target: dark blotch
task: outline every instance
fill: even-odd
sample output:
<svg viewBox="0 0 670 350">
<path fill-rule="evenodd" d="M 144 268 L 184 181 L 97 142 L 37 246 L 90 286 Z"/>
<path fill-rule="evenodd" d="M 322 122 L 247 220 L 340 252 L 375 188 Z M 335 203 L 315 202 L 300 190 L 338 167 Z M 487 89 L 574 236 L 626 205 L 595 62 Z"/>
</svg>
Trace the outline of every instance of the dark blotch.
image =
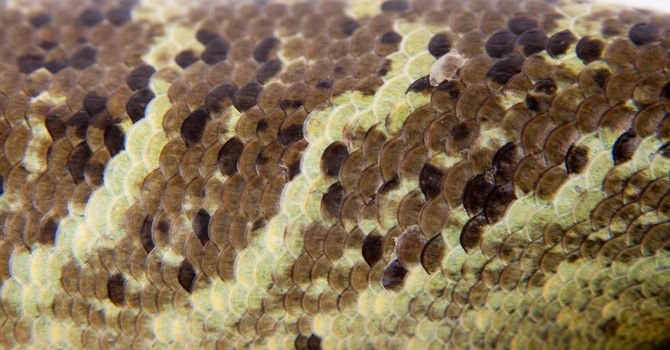
<svg viewBox="0 0 670 350">
<path fill-rule="evenodd" d="M 84 180 L 86 168 L 89 161 L 92 155 L 92 153 L 88 146 L 88 144 L 84 141 L 77 145 L 71 152 L 68 157 L 67 166 L 70 173 L 73 179 L 74 183 L 79 183 Z"/>
<path fill-rule="evenodd" d="M 438 58 L 449 52 L 451 49 L 451 43 L 449 39 L 446 34 L 442 33 L 437 33 L 439 34 L 434 35 L 429 42 L 428 47 L 428 52 L 436 58 Z"/>
<path fill-rule="evenodd" d="M 280 108 L 288 114 L 298 109 L 303 105 L 303 101 L 302 100 L 292 99 L 285 99 L 280 101 Z"/>
<path fill-rule="evenodd" d="M 303 138 L 303 129 L 302 125 L 290 125 L 280 129 L 278 135 L 278 140 L 281 144 L 285 148 L 297 141 Z"/>
<path fill-rule="evenodd" d="M 152 237 L 152 227 L 153 221 L 151 217 L 147 216 L 144 221 L 141 229 L 139 233 L 140 242 L 147 253 L 151 252 L 154 247 L 154 243 Z"/>
<path fill-rule="evenodd" d="M 514 55 L 507 56 L 497 61 L 490 69 L 487 73 L 487 78 L 488 78 L 501 85 L 507 83 L 508 80 L 520 72 L 523 64 L 524 60 L 523 56 L 516 54 L 512 54 Z"/>
<path fill-rule="evenodd" d="M 44 66 L 47 70 L 53 74 L 54 74 L 67 67 L 68 63 L 64 60 L 54 59 L 55 60 L 47 61 Z"/>
<path fill-rule="evenodd" d="M 22 73 L 28 74 L 44 66 L 44 57 L 40 55 L 30 55 L 26 55 L 20 56 L 16 59 L 16 63 L 19 70 Z"/>
<path fill-rule="evenodd" d="M 122 274 L 117 273 L 113 275 L 108 279 L 107 284 L 107 288 L 108 296 L 111 302 L 117 305 L 123 305 L 125 301 L 125 289 L 124 287 L 125 279 Z"/>
<path fill-rule="evenodd" d="M 188 261 L 184 259 L 180 265 L 177 278 L 179 283 L 187 292 L 191 293 L 192 291 L 194 281 L 196 274 L 196 272 L 192 264 Z"/>
<path fill-rule="evenodd" d="M 666 143 L 658 149 L 658 151 L 661 155 L 662 156 L 666 158 L 670 158 L 670 143 Z"/>
<path fill-rule="evenodd" d="M 94 92 L 90 92 L 85 95 L 83 103 L 83 107 L 86 112 L 89 116 L 95 116 L 105 111 L 107 106 L 107 98 L 104 96 L 99 96 Z"/>
<path fill-rule="evenodd" d="M 145 117 L 145 111 L 146 107 L 151 100 L 155 97 L 154 93 L 149 89 L 143 89 L 133 93 L 129 99 L 126 105 L 126 110 L 133 123 Z"/>
<path fill-rule="evenodd" d="M 280 43 L 279 39 L 275 37 L 268 37 L 263 39 L 255 46 L 253 50 L 252 55 L 257 62 L 262 63 L 268 61 L 270 58 L 272 51 L 275 50 Z"/>
<path fill-rule="evenodd" d="M 383 2 L 381 5 L 381 10 L 385 12 L 401 12 L 405 11 L 409 9 L 409 5 L 407 1 L 405 0 L 390 0 Z"/>
<path fill-rule="evenodd" d="M 497 151 L 492 160 L 492 163 L 495 168 L 495 173 L 496 179 L 503 183 L 510 181 L 512 178 L 517 165 L 521 157 L 521 148 L 510 142 L 506 144 Z"/>
<path fill-rule="evenodd" d="M 47 40 L 42 40 L 44 41 L 40 41 L 38 45 L 43 49 L 47 51 L 51 50 L 59 45 L 57 44 L 59 43 Z"/>
<path fill-rule="evenodd" d="M 307 340 L 307 349 L 310 350 L 321 350 L 321 338 L 315 335 L 316 334 L 311 334 L 309 338 Z"/>
<path fill-rule="evenodd" d="M 58 223 L 51 218 L 46 220 L 40 229 L 39 235 L 37 239 L 39 243 L 47 245 L 53 245 L 55 241 L 57 229 L 58 229 Z M 1 181 L 0 186 L 1 188 Z"/>
<path fill-rule="evenodd" d="M 432 88 L 432 86 L 430 83 L 430 77 L 431 76 L 427 75 L 418 79 L 412 83 L 411 83 L 406 92 L 420 92 L 428 90 Z"/>
<path fill-rule="evenodd" d="M 95 63 L 97 56 L 97 50 L 89 46 L 84 46 L 75 50 L 70 56 L 69 61 L 70 66 L 76 69 L 81 70 Z"/>
<path fill-rule="evenodd" d="M 205 107 L 207 111 L 211 114 L 219 113 L 229 106 L 233 104 L 233 98 L 237 90 L 237 86 L 231 83 L 224 83 L 219 85 L 210 91 L 205 98 Z"/>
<path fill-rule="evenodd" d="M 557 90 L 557 86 L 553 80 L 551 79 L 541 79 L 536 82 L 533 87 L 533 91 L 544 94 L 549 95 L 554 95 Z"/>
<path fill-rule="evenodd" d="M 475 248 L 479 246 L 480 243 L 487 224 L 488 224 L 487 218 L 483 214 L 479 214 L 479 215 L 472 217 L 464 226 L 461 232 L 460 239 L 460 243 L 464 250 L 469 253 L 471 251 Z"/>
<path fill-rule="evenodd" d="M 482 174 L 477 175 L 472 178 L 466 183 L 462 197 L 462 201 L 465 208 L 469 215 L 473 215 L 478 213 L 483 209 L 489 194 L 495 186 L 495 183 L 493 175 L 487 172 Z"/>
<path fill-rule="evenodd" d="M 267 61 L 261 65 L 256 74 L 256 79 L 259 83 L 263 84 L 269 80 L 280 72 L 282 67 L 282 62 L 278 59 L 274 59 Z"/>
<path fill-rule="evenodd" d="M 106 17 L 110 23 L 116 26 L 120 26 L 122 25 L 131 19 L 131 8 L 126 6 L 120 6 L 111 8 L 107 13 Z"/>
<path fill-rule="evenodd" d="M 597 69 L 593 77 L 593 80 L 597 83 L 600 88 L 604 88 L 608 78 L 610 77 L 611 73 L 606 69 Z"/>
<path fill-rule="evenodd" d="M 670 99 L 670 82 L 668 82 L 662 89 L 660 94 L 661 98 Z"/>
<path fill-rule="evenodd" d="M 400 184 L 400 180 L 398 176 L 397 175 L 392 178 L 384 183 L 379 189 L 377 193 L 382 194 L 389 192 L 398 188 Z"/>
<path fill-rule="evenodd" d="M 632 42 L 637 45 L 643 45 L 655 42 L 659 40 L 660 36 L 660 32 L 659 28 L 652 24 L 644 23 L 638 23 L 631 27 L 629 31 L 629 37 Z"/>
<path fill-rule="evenodd" d="M 421 170 L 419 176 L 419 184 L 420 188 L 427 200 L 437 197 L 441 192 L 442 188 L 442 183 L 444 176 L 443 172 L 438 168 L 426 162 Z"/>
<path fill-rule="evenodd" d="M 612 154 L 614 165 L 618 165 L 626 162 L 631 159 L 635 152 L 640 142 L 634 130 L 630 130 L 625 132 L 618 137 L 614 144 L 612 148 Z"/>
<path fill-rule="evenodd" d="M 146 88 L 149 86 L 150 79 L 152 75 L 156 72 L 155 68 L 149 65 L 142 65 L 132 70 L 127 76 L 126 79 L 126 84 L 134 91 Z"/>
<path fill-rule="evenodd" d="M 71 116 L 68 120 L 68 127 L 71 128 L 76 136 L 83 139 L 86 138 L 86 134 L 91 121 L 90 116 L 84 111 L 79 111 Z"/>
<path fill-rule="evenodd" d="M 327 147 L 323 154 L 321 158 L 321 169 L 323 173 L 327 176 L 335 177 L 338 176 L 341 166 L 345 162 L 349 155 L 347 147 L 344 143 L 340 142 L 335 142 Z"/>
<path fill-rule="evenodd" d="M 191 65 L 199 60 L 199 59 L 192 50 L 185 50 L 181 52 L 175 57 L 175 62 L 183 69 Z"/>
<path fill-rule="evenodd" d="M 206 46 L 210 43 L 218 39 L 222 39 L 218 33 L 204 29 L 201 29 L 196 32 L 196 39 L 202 44 Z"/>
<path fill-rule="evenodd" d="M 516 40 L 516 36 L 512 33 L 506 30 L 502 30 L 495 33 L 486 41 L 485 46 L 486 53 L 493 58 L 499 58 L 514 51 L 515 44 Z"/>
<path fill-rule="evenodd" d="M 442 82 L 437 86 L 437 90 L 444 91 L 448 92 L 449 96 L 453 99 L 459 98 L 460 94 L 460 89 L 456 80 L 446 80 Z"/>
<path fill-rule="evenodd" d="M 394 45 L 400 43 L 402 39 L 401 35 L 394 31 L 389 31 L 391 32 L 386 32 L 381 35 L 379 41 L 380 39 L 380 43 L 390 45 Z"/>
<path fill-rule="evenodd" d="M 38 13 L 29 17 L 29 22 L 33 27 L 38 28 L 39 28 L 48 24 L 52 22 L 52 17 L 47 13 Z"/>
<path fill-rule="evenodd" d="M 115 124 L 111 124 L 105 129 L 104 138 L 104 144 L 111 156 L 115 155 L 119 152 L 124 149 L 124 145 L 125 137 L 123 129 L 119 125 Z"/>
<path fill-rule="evenodd" d="M 504 185 L 495 187 L 489 194 L 485 205 L 484 212 L 489 224 L 494 224 L 502 218 L 508 205 L 517 198 L 514 192 L 514 188 L 513 183 L 510 181 Z"/>
<path fill-rule="evenodd" d="M 550 37 L 548 41 L 546 50 L 552 57 L 556 57 L 565 54 L 570 46 L 577 40 L 576 36 L 569 30 L 566 30 L 556 33 Z"/>
<path fill-rule="evenodd" d="M 347 36 L 351 36 L 360 26 L 359 22 L 355 20 L 351 19 L 347 19 L 340 24 L 340 28 L 343 33 Z"/>
<path fill-rule="evenodd" d="M 333 217 L 337 218 L 339 213 L 340 207 L 347 193 L 339 182 L 337 182 L 329 187 L 327 192 L 323 196 L 321 202 L 321 207 L 328 213 Z"/>
<path fill-rule="evenodd" d="M 524 33 L 519 37 L 518 42 L 521 46 L 524 55 L 529 56 L 535 53 L 543 51 L 546 47 L 548 39 L 544 32 L 541 30 L 536 29 L 534 30 L 530 30 Z"/>
<path fill-rule="evenodd" d="M 186 141 L 188 145 L 191 145 L 199 142 L 206 126 L 209 115 L 204 108 L 199 108 L 194 111 L 190 113 L 188 117 L 184 120 L 181 126 L 181 134 L 182 138 Z"/>
<path fill-rule="evenodd" d="M 53 140 L 57 140 L 65 136 L 66 129 L 66 125 L 60 117 L 52 115 L 47 114 L 45 118 L 45 125 L 50 135 Z"/>
<path fill-rule="evenodd" d="M 379 70 L 377 71 L 377 75 L 382 76 L 386 75 L 391 69 L 392 68 L 392 64 L 391 60 L 387 59 L 384 59 L 381 64 Z"/>
<path fill-rule="evenodd" d="M 236 137 L 229 140 L 223 145 L 218 154 L 217 157 L 219 168 L 223 174 L 229 176 L 234 174 L 237 170 L 237 163 L 240 157 L 244 147 L 244 144 Z"/>
<path fill-rule="evenodd" d="M 233 104 L 238 111 L 243 112 L 248 110 L 255 106 L 257 102 L 257 98 L 259 94 L 262 90 L 262 85 L 256 82 L 249 82 L 236 91 L 233 97 Z"/>
<path fill-rule="evenodd" d="M 397 290 L 401 289 L 404 283 L 405 278 L 408 272 L 408 270 L 398 259 L 394 259 L 390 264 L 385 267 L 382 278 L 382 284 L 385 289 L 390 290 Z"/>
<path fill-rule="evenodd" d="M 383 255 L 383 239 L 380 235 L 375 233 L 371 233 L 366 236 L 363 241 L 362 246 L 362 255 L 366 263 L 371 267 L 375 265 L 379 261 L 380 261 Z"/>
<path fill-rule="evenodd" d="M 92 8 L 90 8 L 83 11 L 79 16 L 77 20 L 77 23 L 84 26 L 94 26 L 98 24 L 103 20 L 104 20 L 104 16 L 100 12 Z"/>
<path fill-rule="evenodd" d="M 521 17 L 522 18 L 512 18 L 508 20 L 508 27 L 511 32 L 518 35 L 522 34 L 530 30 L 537 28 L 538 22 L 534 19 L 525 18 Z"/>
<path fill-rule="evenodd" d="M 206 63 L 210 65 L 214 65 L 215 64 L 226 59 L 229 48 L 229 45 L 224 39 L 221 38 L 213 40 L 206 45 L 205 49 L 201 55 L 201 59 Z"/>
<path fill-rule="evenodd" d="M 578 174 L 582 172 L 585 168 L 588 162 L 588 150 L 584 147 L 571 145 L 566 154 L 565 159 L 565 166 L 568 174 Z"/>
<path fill-rule="evenodd" d="M 210 215 L 205 209 L 200 209 L 195 216 L 192 223 L 192 228 L 194 232 L 200 241 L 204 245 L 210 240 L 209 235 L 208 227 L 210 220 Z"/>
<path fill-rule="evenodd" d="M 586 64 L 587 64 L 600 58 L 602 54 L 605 44 L 600 40 L 591 38 L 587 36 L 582 38 L 578 42 L 575 50 L 578 57 Z"/>
<path fill-rule="evenodd" d="M 316 88 L 321 89 L 329 89 L 333 86 L 333 82 L 330 80 L 323 80 L 325 81 L 321 81 L 316 84 Z"/>
</svg>

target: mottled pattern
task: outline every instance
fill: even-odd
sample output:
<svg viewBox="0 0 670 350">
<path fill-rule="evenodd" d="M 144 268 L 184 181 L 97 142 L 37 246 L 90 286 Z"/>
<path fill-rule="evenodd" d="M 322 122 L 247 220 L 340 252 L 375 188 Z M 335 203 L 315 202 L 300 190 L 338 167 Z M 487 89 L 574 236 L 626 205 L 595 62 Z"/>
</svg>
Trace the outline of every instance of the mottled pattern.
<svg viewBox="0 0 670 350">
<path fill-rule="evenodd" d="M 4 348 L 157 348 L 438 349 L 447 348 L 584 349 L 665 349 L 670 342 L 670 15 L 567 0 L 272 0 L 259 2 L 124 0 L 10 0 L 0 6 L 0 282 L 0 346 Z"/>
</svg>

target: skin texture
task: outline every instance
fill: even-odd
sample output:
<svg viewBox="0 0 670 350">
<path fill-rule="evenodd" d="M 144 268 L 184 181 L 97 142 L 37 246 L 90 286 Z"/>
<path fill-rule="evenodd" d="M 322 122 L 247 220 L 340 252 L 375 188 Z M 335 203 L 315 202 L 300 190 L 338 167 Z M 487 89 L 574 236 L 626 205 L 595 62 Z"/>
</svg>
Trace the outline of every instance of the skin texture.
<svg viewBox="0 0 670 350">
<path fill-rule="evenodd" d="M 0 142 L 0 228 L 0 343 L 2 348 L 301 348 L 585 348 L 667 348 L 670 325 L 670 151 L 669 16 L 662 13 L 568 1 L 449 0 L 206 2 L 70 1 L 7 2 L 0 13 Z"/>
</svg>

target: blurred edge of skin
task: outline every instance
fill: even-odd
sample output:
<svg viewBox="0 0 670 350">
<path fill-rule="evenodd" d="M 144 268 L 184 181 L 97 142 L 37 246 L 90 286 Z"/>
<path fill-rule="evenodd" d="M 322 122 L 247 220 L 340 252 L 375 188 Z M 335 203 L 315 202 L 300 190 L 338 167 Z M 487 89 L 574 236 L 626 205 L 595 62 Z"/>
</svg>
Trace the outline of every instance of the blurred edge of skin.
<svg viewBox="0 0 670 350">
<path fill-rule="evenodd" d="M 626 6 L 630 6 L 636 8 L 657 11 L 670 12 L 670 1 L 666 0 L 596 0 L 593 2 L 608 4 L 608 3 Z"/>
</svg>

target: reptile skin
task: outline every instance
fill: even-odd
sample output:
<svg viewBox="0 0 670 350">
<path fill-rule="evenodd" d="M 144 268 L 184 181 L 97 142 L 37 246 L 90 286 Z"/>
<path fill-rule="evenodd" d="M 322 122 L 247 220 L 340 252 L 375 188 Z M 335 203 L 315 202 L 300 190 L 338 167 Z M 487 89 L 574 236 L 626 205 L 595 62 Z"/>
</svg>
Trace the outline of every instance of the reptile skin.
<svg viewBox="0 0 670 350">
<path fill-rule="evenodd" d="M 670 339 L 670 15 L 572 0 L 270 0 L 258 2 L 125 0 L 7 0 L 0 5 L 0 347 L 44 349 L 288 349 L 669 349 Z"/>
</svg>

